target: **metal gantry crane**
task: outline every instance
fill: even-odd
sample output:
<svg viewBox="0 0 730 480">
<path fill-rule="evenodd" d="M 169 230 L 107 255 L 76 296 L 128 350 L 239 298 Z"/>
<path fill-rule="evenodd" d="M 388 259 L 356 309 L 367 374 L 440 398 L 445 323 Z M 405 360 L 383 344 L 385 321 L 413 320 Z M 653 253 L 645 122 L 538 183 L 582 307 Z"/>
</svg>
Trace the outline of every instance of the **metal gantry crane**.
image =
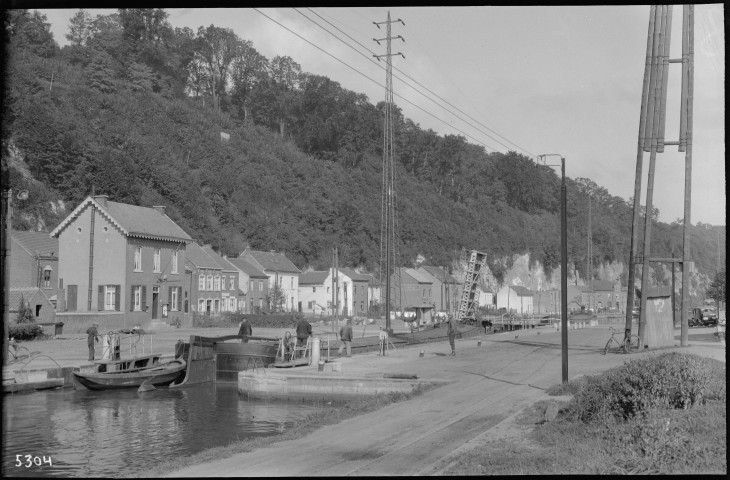
<svg viewBox="0 0 730 480">
<path fill-rule="evenodd" d="M 468 251 L 463 248 L 461 256 L 462 263 L 467 262 L 467 268 L 464 279 L 462 295 L 457 313 L 457 321 L 466 322 L 475 322 L 478 294 L 477 288 L 480 276 L 486 263 L 486 254 L 475 250 Z"/>
</svg>

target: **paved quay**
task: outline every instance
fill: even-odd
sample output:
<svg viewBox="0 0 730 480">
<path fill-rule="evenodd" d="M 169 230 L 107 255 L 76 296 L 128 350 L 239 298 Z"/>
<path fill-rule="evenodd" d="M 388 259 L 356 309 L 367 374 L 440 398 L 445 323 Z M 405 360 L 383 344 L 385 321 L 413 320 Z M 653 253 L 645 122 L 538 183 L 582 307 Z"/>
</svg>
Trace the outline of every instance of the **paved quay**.
<svg viewBox="0 0 730 480">
<path fill-rule="evenodd" d="M 457 340 L 457 357 L 449 357 L 450 350 L 447 341 L 392 349 L 385 358 L 374 352 L 338 359 L 342 376 L 375 376 L 395 373 L 416 375 L 420 378 L 444 381 L 449 384 L 428 391 L 411 399 L 319 429 L 299 439 L 276 442 L 275 445 L 167 473 L 169 477 L 253 476 L 424 475 L 438 475 L 465 450 L 484 447 L 493 441 L 519 436 L 521 427 L 514 423 L 515 416 L 528 405 L 547 397 L 546 389 L 561 382 L 562 357 L 561 334 L 549 327 L 507 332 Z M 569 331 L 569 379 L 596 374 L 630 360 L 672 351 L 693 353 L 725 362 L 726 350 L 712 328 L 690 329 L 688 347 L 679 347 L 680 331 L 675 331 L 675 346 L 632 354 L 601 354 L 610 334 L 607 324 Z M 317 366 L 288 369 L 292 375 L 316 375 Z"/>
</svg>

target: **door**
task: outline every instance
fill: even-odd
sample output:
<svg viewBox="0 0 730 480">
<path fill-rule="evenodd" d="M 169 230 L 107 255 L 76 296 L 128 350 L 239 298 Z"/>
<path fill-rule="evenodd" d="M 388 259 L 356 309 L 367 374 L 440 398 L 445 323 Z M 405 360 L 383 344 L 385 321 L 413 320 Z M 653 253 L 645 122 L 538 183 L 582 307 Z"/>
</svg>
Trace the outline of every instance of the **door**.
<svg viewBox="0 0 730 480">
<path fill-rule="evenodd" d="M 157 319 L 158 317 L 159 295 L 159 287 L 155 286 L 153 287 L 152 298 L 152 319 Z"/>
</svg>

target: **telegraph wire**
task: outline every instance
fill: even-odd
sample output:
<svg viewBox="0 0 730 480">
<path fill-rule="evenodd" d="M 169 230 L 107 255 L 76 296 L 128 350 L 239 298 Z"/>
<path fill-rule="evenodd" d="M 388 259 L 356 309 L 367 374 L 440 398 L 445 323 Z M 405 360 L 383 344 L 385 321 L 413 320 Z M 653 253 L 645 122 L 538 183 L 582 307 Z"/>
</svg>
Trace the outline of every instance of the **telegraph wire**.
<svg viewBox="0 0 730 480">
<path fill-rule="evenodd" d="M 256 8 L 252 9 L 288 31 L 316 48 L 369 80 L 382 87 L 382 84 L 333 55 L 295 32 L 289 28 L 265 14 Z M 398 94 L 393 94 L 407 103 L 456 130 L 477 143 L 496 152 L 498 150 L 477 139 L 460 129 L 449 124 L 444 120 L 407 99 Z"/>
<path fill-rule="evenodd" d="M 535 155 L 480 122 L 458 108 L 395 66 L 394 68 L 399 72 L 412 81 L 445 103 L 504 140 L 533 157 L 537 157 Z M 456 117 L 460 120 L 504 147 L 509 151 L 513 147 L 506 145 L 462 118 L 451 111 L 411 85 L 400 77 L 395 76 L 405 84 L 431 101 Z M 311 12 L 369 52 L 374 55 L 376 54 L 370 49 L 310 8 L 306 8 Z M 305 18 L 329 33 L 342 42 L 373 63 L 375 62 L 336 35 L 295 8 L 296 11 Z M 378 64 L 380 68 L 384 67 Z"/>
</svg>

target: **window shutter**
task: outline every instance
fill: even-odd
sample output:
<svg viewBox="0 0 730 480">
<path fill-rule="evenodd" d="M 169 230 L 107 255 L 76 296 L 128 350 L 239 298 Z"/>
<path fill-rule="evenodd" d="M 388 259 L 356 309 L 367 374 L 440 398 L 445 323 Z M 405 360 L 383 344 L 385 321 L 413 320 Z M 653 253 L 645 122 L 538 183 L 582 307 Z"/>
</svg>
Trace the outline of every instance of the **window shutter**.
<svg viewBox="0 0 730 480">
<path fill-rule="evenodd" d="M 98 310 L 101 311 L 104 309 L 104 288 L 101 284 L 98 287 Z"/>
<path fill-rule="evenodd" d="M 177 304 L 177 310 L 180 311 L 182 310 L 182 287 L 175 287 L 178 289 Z"/>
<path fill-rule="evenodd" d="M 170 286 L 169 288 L 168 286 L 168 298 L 167 296 L 169 306 L 168 311 L 171 310 L 172 310 L 173 305 L 172 304 L 172 288 L 174 288 Z"/>
<path fill-rule="evenodd" d="M 68 285 L 68 299 L 66 307 L 66 311 L 72 311 L 72 312 L 77 310 L 77 285 Z"/>
<path fill-rule="evenodd" d="M 147 308 L 146 297 L 146 286 L 142 286 L 141 289 L 142 289 L 141 294 L 141 307 L 143 311 Z"/>
<path fill-rule="evenodd" d="M 138 287 L 134 284 L 130 290 L 130 311 L 134 311 L 135 309 L 135 289 Z"/>
<path fill-rule="evenodd" d="M 115 309 L 116 311 L 120 311 L 121 296 L 121 287 L 120 285 L 116 285 L 114 286 L 115 290 Z"/>
</svg>

